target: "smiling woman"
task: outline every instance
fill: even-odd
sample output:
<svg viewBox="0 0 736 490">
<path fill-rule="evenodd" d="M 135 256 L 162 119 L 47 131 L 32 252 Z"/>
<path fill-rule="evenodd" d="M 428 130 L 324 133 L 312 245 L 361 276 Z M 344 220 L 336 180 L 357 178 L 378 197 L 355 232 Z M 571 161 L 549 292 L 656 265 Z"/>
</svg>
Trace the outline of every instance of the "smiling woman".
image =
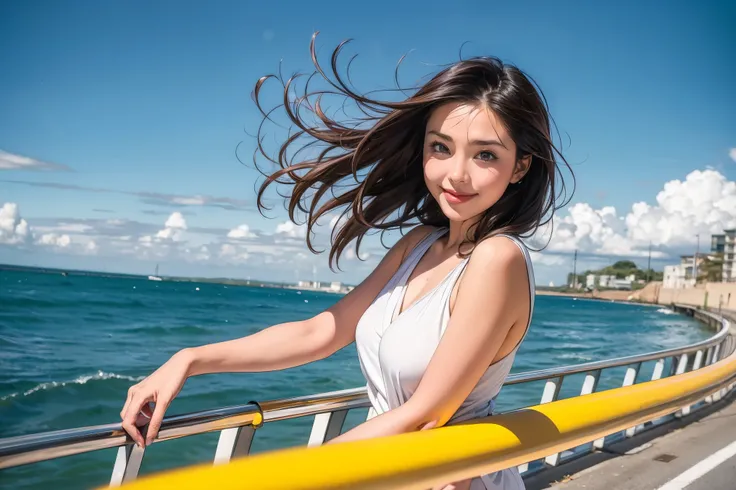
<svg viewBox="0 0 736 490">
<path fill-rule="evenodd" d="M 560 205 L 557 189 L 564 189 L 551 140 L 549 115 L 541 94 L 523 72 L 490 56 L 463 60 L 443 70 L 403 102 L 379 101 L 356 93 L 345 84 L 336 70 L 341 44 L 332 55 L 333 80 L 320 68 L 312 39 L 311 51 L 317 74 L 330 84 L 334 94 L 357 106 L 365 116 L 359 121 L 338 121 L 327 116 L 320 102 L 325 90 L 293 97 L 293 80 L 283 82 L 284 111 L 298 130 L 282 144 L 275 159 L 266 154 L 259 129 L 258 153 L 280 167 L 268 173 L 257 197 L 262 210 L 265 189 L 276 183 L 289 186 L 288 207 L 292 222 L 298 210 L 307 214 L 306 242 L 312 251 L 311 230 L 320 217 L 334 210 L 342 210 L 329 254 L 332 263 L 356 240 L 356 251 L 367 232 L 415 226 L 389 252 L 365 280 L 333 306 L 309 319 L 276 325 L 241 339 L 182 350 L 153 374 L 131 388 L 121 414 L 123 426 L 140 445 L 153 442 L 166 409 L 189 376 L 226 371 L 250 372 L 279 370 L 323 359 L 355 341 L 371 404 L 368 421 L 329 441 L 333 443 L 427 429 L 488 416 L 530 325 L 534 307 L 534 276 L 529 252 L 520 238 L 533 233 Z M 516 467 L 449 485 L 445 488 L 517 490 L 524 486 Z M 255 86 L 255 100 L 266 121 L 274 113 L 263 108 L 258 98 L 265 82 L 274 77 L 262 77 Z M 135 423 L 150 420 L 145 442 Z"/>
</svg>

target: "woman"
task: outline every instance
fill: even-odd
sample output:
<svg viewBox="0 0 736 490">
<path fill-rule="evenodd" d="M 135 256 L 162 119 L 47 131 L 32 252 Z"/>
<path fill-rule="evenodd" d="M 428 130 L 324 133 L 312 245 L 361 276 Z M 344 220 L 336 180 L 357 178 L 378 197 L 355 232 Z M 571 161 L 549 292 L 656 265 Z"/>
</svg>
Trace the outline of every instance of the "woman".
<svg viewBox="0 0 736 490">
<path fill-rule="evenodd" d="M 292 79 L 284 85 L 285 113 L 300 130 L 284 143 L 275 162 L 282 167 L 267 177 L 258 194 L 259 209 L 265 189 L 274 182 L 292 186 L 288 204 L 292 221 L 297 208 L 307 214 L 309 232 L 320 217 L 344 207 L 342 224 L 334 231 L 330 256 L 331 265 L 354 239 L 359 243 L 368 230 L 388 230 L 417 224 L 390 249 L 375 270 L 358 286 L 329 309 L 309 319 L 272 326 L 244 338 L 182 350 L 144 380 L 131 388 L 121 415 L 124 428 L 141 447 L 153 442 L 166 410 L 188 377 L 207 373 L 272 371 L 293 367 L 325 358 L 355 341 L 372 408 L 367 421 L 334 439 L 330 443 L 391 435 L 446 425 L 489 415 L 531 321 L 534 301 L 534 279 L 528 251 L 518 237 L 532 235 L 559 208 L 556 188 L 561 183 L 550 133 L 550 120 L 544 99 L 523 72 L 494 58 L 472 58 L 447 67 L 402 102 L 384 102 L 355 93 L 340 77 L 336 67 L 341 44 L 332 55 L 333 78 L 328 77 L 317 62 L 312 38 L 311 52 L 317 73 L 333 87 L 331 94 L 344 97 L 363 111 L 362 123 L 350 126 L 329 118 L 309 93 L 289 101 Z M 521 489 L 524 483 L 514 468 L 449 485 L 445 488 Z M 305 139 L 326 148 L 308 159 L 291 163 L 286 155 L 301 155 L 291 148 Z M 145 442 L 135 423 L 141 410 L 151 418 Z M 257 83 L 254 98 L 266 121 L 271 115 L 261 108 L 258 95 L 269 76 Z M 305 109 L 318 124 L 310 125 L 304 116 Z M 268 158 L 261 145 L 258 152 Z"/>
</svg>

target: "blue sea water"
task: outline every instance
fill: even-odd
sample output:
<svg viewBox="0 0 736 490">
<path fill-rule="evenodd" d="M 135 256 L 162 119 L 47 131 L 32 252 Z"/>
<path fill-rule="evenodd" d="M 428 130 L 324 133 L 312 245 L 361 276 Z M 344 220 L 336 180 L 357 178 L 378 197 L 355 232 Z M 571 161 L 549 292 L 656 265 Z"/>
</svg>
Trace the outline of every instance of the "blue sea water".
<svg viewBox="0 0 736 490">
<path fill-rule="evenodd" d="M 241 337 L 277 323 L 308 318 L 339 300 L 339 295 L 318 292 L 186 282 L 155 282 L 142 278 L 120 278 L 0 271 L 0 438 L 118 421 L 128 387 L 150 373 L 181 348 Z M 531 331 L 519 351 L 512 373 L 635 354 L 692 343 L 713 334 L 694 320 L 656 307 L 538 295 Z M 322 361 L 292 369 L 268 373 L 207 375 L 190 379 L 167 413 L 171 414 L 355 387 L 364 384 L 353 345 Z M 111 449 L 0 471 L 0 487 L 18 489 L 71 489 L 90 488 L 108 484 L 116 451 Z M 153 445 L 146 451 L 141 474 L 212 460 L 218 434 L 206 434 Z M 266 425 L 257 432 L 252 452 L 306 444 L 313 419 L 306 418 Z M 538 403 L 543 382 L 504 388 L 497 402 L 500 411 Z M 625 368 L 605 371 L 598 389 L 607 389 L 621 384 Z M 573 396 L 579 392 L 582 375 L 566 378 L 560 396 Z M 350 414 L 346 428 L 356 425 L 367 415 L 364 410 Z M 638 382 L 651 377 L 652 365 L 643 366 Z"/>
</svg>

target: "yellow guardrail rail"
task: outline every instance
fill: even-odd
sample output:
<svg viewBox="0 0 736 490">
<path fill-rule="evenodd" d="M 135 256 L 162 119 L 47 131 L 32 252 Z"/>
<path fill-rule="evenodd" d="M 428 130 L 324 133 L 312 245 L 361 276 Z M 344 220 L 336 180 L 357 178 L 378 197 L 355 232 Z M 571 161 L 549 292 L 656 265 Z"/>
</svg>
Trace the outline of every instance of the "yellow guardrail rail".
<svg viewBox="0 0 736 490">
<path fill-rule="evenodd" d="M 736 381 L 736 352 L 717 363 L 680 375 L 553 402 L 449 427 L 382 438 L 308 448 L 288 449 L 240 458 L 222 466 L 202 465 L 142 477 L 124 487 L 133 490 L 148 490 L 165 488 L 234 490 L 257 489 L 313 490 L 346 488 L 355 489 L 422 489 L 514 466 L 580 445 L 671 413 L 685 406 L 691 405 L 720 390 L 730 389 Z"/>
</svg>

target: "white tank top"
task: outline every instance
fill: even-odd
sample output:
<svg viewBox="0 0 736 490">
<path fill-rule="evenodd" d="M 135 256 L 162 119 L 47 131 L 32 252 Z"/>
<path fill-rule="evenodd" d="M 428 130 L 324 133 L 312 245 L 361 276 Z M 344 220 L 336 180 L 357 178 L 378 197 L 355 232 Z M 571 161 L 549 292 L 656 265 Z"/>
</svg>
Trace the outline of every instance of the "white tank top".
<svg viewBox="0 0 736 490">
<path fill-rule="evenodd" d="M 464 259 L 435 287 L 399 313 L 409 277 L 422 257 L 436 240 L 447 233 L 447 228 L 441 228 L 430 233 L 417 244 L 360 319 L 356 329 L 356 345 L 361 369 L 367 381 L 367 391 L 371 406 L 368 418 L 384 413 L 405 403 L 416 390 L 449 322 L 450 314 L 450 297 L 455 284 L 467 264 L 469 257 Z M 494 408 L 494 401 L 511 369 L 518 348 L 518 344 L 507 356 L 489 366 L 467 398 L 446 425 L 491 415 Z M 470 489 L 516 490 L 525 488 L 516 467 L 474 479 Z M 535 293 L 532 263 L 527 247 L 516 237 L 502 234 L 517 244 L 525 257 L 530 288 L 530 315 L 522 340 L 526 336 L 533 312 Z"/>
</svg>

